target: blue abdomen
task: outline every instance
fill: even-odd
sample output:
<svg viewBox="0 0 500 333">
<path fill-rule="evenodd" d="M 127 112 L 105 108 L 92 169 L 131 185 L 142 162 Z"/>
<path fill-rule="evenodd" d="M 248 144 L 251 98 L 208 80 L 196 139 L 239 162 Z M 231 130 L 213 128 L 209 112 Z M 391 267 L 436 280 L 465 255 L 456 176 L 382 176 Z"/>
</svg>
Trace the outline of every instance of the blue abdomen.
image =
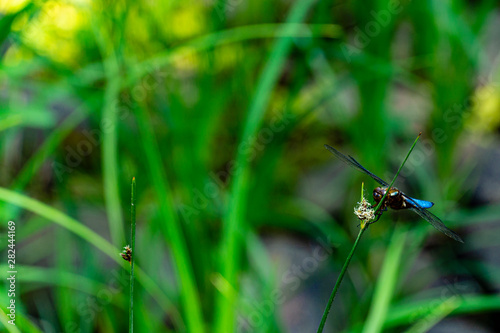
<svg viewBox="0 0 500 333">
<path fill-rule="evenodd" d="M 426 209 L 431 207 L 435 204 L 433 202 L 411 198 L 419 207 Z"/>
</svg>

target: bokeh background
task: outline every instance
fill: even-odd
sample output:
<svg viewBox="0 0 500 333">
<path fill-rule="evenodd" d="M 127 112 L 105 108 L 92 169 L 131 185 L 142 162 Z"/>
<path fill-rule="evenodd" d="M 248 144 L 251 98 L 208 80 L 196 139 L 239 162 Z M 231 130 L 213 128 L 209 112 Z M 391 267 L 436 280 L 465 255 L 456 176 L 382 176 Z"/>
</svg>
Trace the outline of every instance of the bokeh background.
<svg viewBox="0 0 500 333">
<path fill-rule="evenodd" d="M 159 1 L 2 1 L 0 7 L 0 196 L 1 246 L 0 325 L 5 332 L 125 332 L 128 327 L 128 265 L 118 254 L 130 241 L 130 182 L 137 178 L 137 215 L 135 313 L 135 332 L 315 332 L 336 279 L 359 229 L 352 209 L 360 199 L 362 181 L 369 199 L 375 182 L 339 161 L 322 147 L 325 142 L 354 157 L 373 172 L 390 181 L 419 131 L 423 134 L 396 184 L 411 196 L 436 202 L 431 211 L 465 239 L 464 245 L 451 240 L 410 212 L 388 212 L 364 234 L 329 315 L 325 332 L 500 332 L 500 261 L 498 257 L 500 232 L 500 62 L 500 12 L 495 1 L 360 1 L 247 1 L 243 0 Z M 10 219 L 16 222 L 16 327 L 7 324 L 7 223 Z"/>
</svg>

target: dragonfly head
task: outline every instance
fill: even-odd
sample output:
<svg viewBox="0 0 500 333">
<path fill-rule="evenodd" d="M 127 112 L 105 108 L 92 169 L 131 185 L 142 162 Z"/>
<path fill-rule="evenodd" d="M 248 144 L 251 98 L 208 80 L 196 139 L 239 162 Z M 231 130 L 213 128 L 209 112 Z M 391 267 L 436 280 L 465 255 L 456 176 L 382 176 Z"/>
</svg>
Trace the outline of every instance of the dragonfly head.
<svg viewBox="0 0 500 333">
<path fill-rule="evenodd" d="M 375 201 L 376 202 L 378 203 L 382 199 L 386 192 L 386 188 L 378 187 L 376 187 L 373 192 L 373 197 Z"/>
</svg>

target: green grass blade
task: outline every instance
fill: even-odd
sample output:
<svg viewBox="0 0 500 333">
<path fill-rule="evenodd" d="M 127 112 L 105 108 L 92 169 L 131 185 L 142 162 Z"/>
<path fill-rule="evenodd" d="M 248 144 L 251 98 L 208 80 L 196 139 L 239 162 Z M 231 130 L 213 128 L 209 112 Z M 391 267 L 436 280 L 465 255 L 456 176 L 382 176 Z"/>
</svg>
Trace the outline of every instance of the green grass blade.
<svg viewBox="0 0 500 333">
<path fill-rule="evenodd" d="M 144 61 L 130 69 L 132 73 L 125 85 L 129 86 L 151 71 L 151 68 L 157 68 L 168 64 L 177 57 L 183 56 L 187 56 L 193 52 L 198 52 L 210 49 L 216 46 L 256 39 L 273 38 L 298 38 L 303 37 L 307 38 L 314 37 L 339 38 L 342 34 L 342 30 L 339 25 L 327 24 L 306 24 L 289 21 L 291 22 L 272 24 L 260 24 L 237 27 L 204 35 L 182 44 L 181 46 L 171 49 L 150 59 Z"/>
<path fill-rule="evenodd" d="M 57 210 L 41 202 L 7 189 L 0 187 L 0 201 L 7 202 L 18 206 L 45 218 L 67 229 L 88 242 L 100 250 L 123 267 L 126 267 L 126 264 L 120 256 L 120 250 L 115 247 L 102 237 L 76 220 Z M 144 287 L 147 291 L 160 305 L 167 312 L 171 315 L 174 322 L 179 328 L 183 325 L 178 313 L 163 290 L 159 288 L 153 280 L 148 276 L 136 265 L 136 278 Z"/>
<path fill-rule="evenodd" d="M 181 300 L 185 315 L 186 324 L 189 332 L 204 332 L 204 326 L 200 300 L 197 291 L 194 274 L 185 239 L 182 232 L 179 218 L 175 211 L 172 195 L 168 186 L 168 181 L 164 173 L 159 147 L 154 136 L 154 132 L 145 110 L 138 107 L 137 119 L 143 146 L 145 152 L 150 174 L 150 179 L 154 180 L 154 188 L 157 196 L 159 208 L 163 221 L 164 222 L 159 225 L 167 243 L 171 245 L 172 253 L 175 263 L 177 279 L 182 286 Z"/>
<path fill-rule="evenodd" d="M 7 332 L 12 333 L 21 333 L 18 328 L 14 325 L 8 323 L 9 320 L 11 320 L 5 313 L 1 307 L 0 310 L 0 323 L 3 325 Z"/>
<path fill-rule="evenodd" d="M 36 284 L 40 289 L 49 286 L 55 286 L 88 294 L 94 294 L 98 291 L 110 287 L 103 283 L 92 279 L 86 276 L 77 274 L 59 269 L 60 268 L 49 268 L 22 264 L 22 275 L 17 276 L 25 288 L 31 284 Z M 124 305 L 126 301 L 125 297 L 121 294 L 116 294 L 110 301 L 113 305 L 125 310 Z M 8 265 L 0 265 L 2 279 L 8 270 Z"/>
<path fill-rule="evenodd" d="M 406 236 L 406 232 L 400 227 L 396 227 L 392 236 L 378 280 L 375 290 L 374 295 L 368 316 L 364 326 L 363 333 L 376 333 L 381 332 L 391 301 L 393 294 L 397 287 L 398 275 L 403 253 Z"/>
<path fill-rule="evenodd" d="M 118 263 L 122 264 L 122 260 L 117 255 L 120 251 L 101 236 L 79 222 L 63 213 L 39 201 L 30 198 L 26 196 L 4 188 L 0 188 L 0 200 L 16 205 L 41 216 L 60 225 L 86 240 L 100 250 L 112 258 Z"/>
<path fill-rule="evenodd" d="M 97 16 L 92 26 L 95 38 L 103 59 L 104 70 L 106 79 L 106 85 L 104 95 L 101 124 L 102 136 L 102 164 L 103 182 L 107 215 L 109 220 L 109 224 L 112 243 L 117 246 L 121 246 L 125 240 L 119 190 L 118 173 L 118 106 L 121 76 L 119 70 L 120 67 L 114 47 L 114 42 L 111 37 L 109 32 L 105 29 L 104 30 L 106 18 Z"/>
<path fill-rule="evenodd" d="M 238 168 L 234 177 L 231 192 L 231 197 L 226 215 L 225 214 L 222 240 L 225 259 L 222 264 L 221 271 L 223 277 L 232 287 L 237 289 L 237 273 L 239 269 L 239 257 L 242 250 L 241 246 L 245 239 L 240 233 L 245 229 L 245 206 L 248 198 L 250 170 L 248 158 L 243 149 L 238 149 L 237 162 Z M 268 60 L 260 76 L 252 103 L 249 108 L 240 144 L 252 145 L 254 135 L 258 129 L 263 117 L 273 89 L 279 77 L 292 46 L 292 38 L 280 38 L 275 41 Z M 234 332 L 235 305 L 234 292 L 227 295 L 218 294 L 214 327 L 214 332 Z M 311 0 L 304 0 L 295 3 L 287 19 L 287 23 L 298 23 L 304 20 L 306 14 L 315 1 Z"/>
<path fill-rule="evenodd" d="M 115 245 L 123 244 L 125 240 L 123 225 L 123 219 L 119 195 L 118 172 L 118 150 L 117 145 L 118 141 L 117 122 L 118 113 L 115 105 L 118 95 L 120 85 L 117 79 L 111 79 L 106 88 L 104 105 L 101 124 L 108 124 L 106 130 L 103 130 L 102 157 L 103 182 L 105 197 L 106 209 L 109 220 L 110 230 L 112 242 Z"/>
<path fill-rule="evenodd" d="M 384 324 L 384 328 L 388 328 L 410 324 L 418 320 L 427 316 L 438 308 L 441 304 L 448 299 L 444 297 L 438 297 L 438 298 L 415 301 L 405 304 L 398 304 L 394 305 L 389 312 Z M 450 313 L 451 315 L 466 314 L 483 313 L 499 311 L 500 309 L 500 298 L 496 295 L 472 295 L 460 297 L 459 305 Z M 455 299 L 452 295 L 449 299 Z"/>
<path fill-rule="evenodd" d="M 438 306 L 432 311 L 427 315 L 421 319 L 406 331 L 404 333 L 423 333 L 427 332 L 434 326 L 452 312 L 460 306 L 461 301 L 459 297 L 455 296 L 446 300 Z"/>
<path fill-rule="evenodd" d="M 7 332 L 12 333 L 42 333 L 35 324 L 34 324 L 27 318 L 22 314 L 16 311 L 16 325 L 8 324 L 8 321 L 11 319 L 5 313 L 9 311 L 2 305 L 0 308 L 0 327 L 4 326 Z M 24 331 L 20 331 L 19 329 L 20 328 Z"/>
<path fill-rule="evenodd" d="M 23 189 L 28 183 L 36 172 L 40 169 L 44 162 L 57 148 L 67 135 L 81 122 L 87 117 L 86 107 L 83 105 L 77 109 L 52 131 L 42 145 L 32 157 L 26 163 L 11 187 L 17 190 Z M 56 176 L 57 178 L 57 171 Z"/>
</svg>

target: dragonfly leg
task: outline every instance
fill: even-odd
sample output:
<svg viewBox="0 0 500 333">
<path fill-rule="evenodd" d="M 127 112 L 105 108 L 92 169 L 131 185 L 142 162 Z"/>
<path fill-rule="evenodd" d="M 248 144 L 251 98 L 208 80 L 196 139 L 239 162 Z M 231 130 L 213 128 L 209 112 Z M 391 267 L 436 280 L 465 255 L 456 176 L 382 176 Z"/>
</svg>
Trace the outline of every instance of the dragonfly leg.
<svg viewBox="0 0 500 333">
<path fill-rule="evenodd" d="M 368 222 L 368 224 L 372 224 L 378 221 L 380 218 L 382 214 L 381 212 L 375 215 L 377 216 L 375 220 Z"/>
<path fill-rule="evenodd" d="M 382 214 L 382 211 L 386 211 L 387 209 L 386 207 L 384 210 L 380 211 L 377 213 L 376 214 L 376 219 L 372 221 L 368 222 L 367 221 L 367 225 L 373 224 L 373 223 L 377 222 L 380 218 Z M 357 227 L 360 227 L 361 223 L 360 225 L 359 223 Z"/>
<path fill-rule="evenodd" d="M 372 224 L 378 221 L 382 215 L 382 211 L 383 212 L 387 211 L 387 206 L 383 208 L 378 210 L 375 214 L 376 215 L 376 219 L 372 221 L 368 222 L 368 224 Z"/>
</svg>

